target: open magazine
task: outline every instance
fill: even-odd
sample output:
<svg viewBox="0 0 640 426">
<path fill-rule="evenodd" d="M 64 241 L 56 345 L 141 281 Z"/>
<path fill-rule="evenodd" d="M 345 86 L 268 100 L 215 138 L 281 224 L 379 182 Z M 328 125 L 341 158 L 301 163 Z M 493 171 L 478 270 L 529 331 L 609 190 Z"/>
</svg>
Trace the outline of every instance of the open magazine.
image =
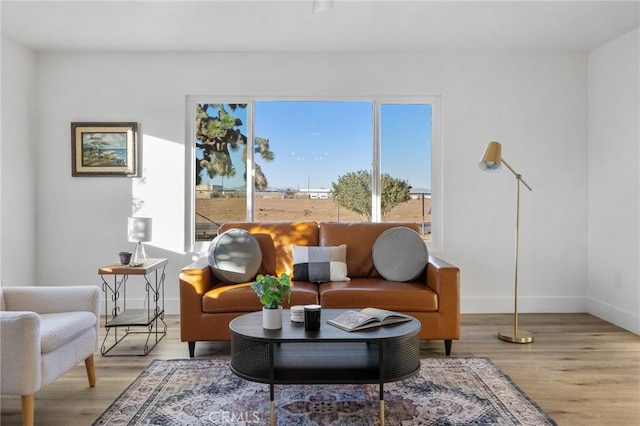
<svg viewBox="0 0 640 426">
<path fill-rule="evenodd" d="M 327 321 L 327 323 L 347 331 L 354 331 L 391 324 L 410 321 L 412 318 L 406 315 L 391 311 L 375 308 L 365 308 L 359 311 L 353 310 L 348 310 L 340 314 L 336 317 Z"/>
</svg>

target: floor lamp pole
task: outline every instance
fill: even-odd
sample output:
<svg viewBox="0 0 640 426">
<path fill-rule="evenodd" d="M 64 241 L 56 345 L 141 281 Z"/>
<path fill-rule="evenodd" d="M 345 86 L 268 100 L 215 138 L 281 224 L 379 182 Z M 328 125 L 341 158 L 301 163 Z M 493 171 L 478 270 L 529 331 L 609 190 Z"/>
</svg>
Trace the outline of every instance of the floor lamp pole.
<svg viewBox="0 0 640 426">
<path fill-rule="evenodd" d="M 516 178 L 517 182 L 516 213 L 515 240 L 515 271 L 514 284 L 515 288 L 514 307 L 514 314 L 513 329 L 502 330 L 498 334 L 498 336 L 501 340 L 513 343 L 521 343 L 521 344 L 533 342 L 533 334 L 527 331 L 518 329 L 518 268 L 519 246 L 519 227 L 520 205 L 520 185 L 524 184 L 527 189 L 532 190 L 530 186 L 523 180 L 522 176 L 518 173 L 502 158 L 502 163 L 513 173 Z"/>
</svg>

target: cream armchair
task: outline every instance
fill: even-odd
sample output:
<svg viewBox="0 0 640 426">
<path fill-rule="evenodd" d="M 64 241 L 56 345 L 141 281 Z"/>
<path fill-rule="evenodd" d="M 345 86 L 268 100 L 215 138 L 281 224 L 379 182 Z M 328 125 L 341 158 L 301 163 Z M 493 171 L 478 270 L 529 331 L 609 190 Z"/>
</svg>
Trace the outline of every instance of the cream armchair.
<svg viewBox="0 0 640 426">
<path fill-rule="evenodd" d="M 96 382 L 93 356 L 98 344 L 100 289 L 95 286 L 80 286 L 48 287 L 39 286 L 35 287 L 5 287 L 0 289 L 0 394 L 22 395 L 22 416 L 24 425 L 33 425 L 35 394 L 39 389 L 51 383 L 80 362 L 84 360 L 88 377 L 89 386 L 94 387 Z"/>
</svg>

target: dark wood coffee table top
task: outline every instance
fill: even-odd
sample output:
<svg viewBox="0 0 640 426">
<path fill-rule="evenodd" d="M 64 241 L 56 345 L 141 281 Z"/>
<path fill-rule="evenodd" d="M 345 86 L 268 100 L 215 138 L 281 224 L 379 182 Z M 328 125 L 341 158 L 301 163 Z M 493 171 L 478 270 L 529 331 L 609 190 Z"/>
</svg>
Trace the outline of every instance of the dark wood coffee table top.
<svg viewBox="0 0 640 426">
<path fill-rule="evenodd" d="M 229 326 L 231 331 L 246 338 L 251 338 L 266 341 L 290 342 L 331 341 L 376 341 L 396 338 L 415 332 L 419 332 L 421 326 L 419 320 L 413 319 L 412 321 L 367 329 L 360 331 L 348 332 L 327 323 L 328 320 L 333 318 L 348 309 L 322 309 L 321 316 L 321 328 L 317 331 L 308 331 L 304 329 L 304 324 L 290 321 L 290 310 L 283 309 L 283 328 L 278 330 L 270 330 L 262 328 L 262 312 L 255 312 L 243 315 L 232 320 Z"/>
</svg>

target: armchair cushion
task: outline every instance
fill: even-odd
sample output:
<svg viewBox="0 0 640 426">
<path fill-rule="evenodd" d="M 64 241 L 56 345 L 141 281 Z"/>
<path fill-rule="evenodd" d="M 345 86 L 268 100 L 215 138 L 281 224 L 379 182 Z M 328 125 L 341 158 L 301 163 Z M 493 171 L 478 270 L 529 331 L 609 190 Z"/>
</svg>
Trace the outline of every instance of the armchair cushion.
<svg viewBox="0 0 640 426">
<path fill-rule="evenodd" d="M 41 353 L 48 353 L 72 341 L 90 329 L 94 328 L 97 319 L 93 313 L 89 312 L 69 312 L 67 313 L 60 313 L 44 314 L 40 315 L 41 324 L 40 328 L 41 348 Z"/>
</svg>

